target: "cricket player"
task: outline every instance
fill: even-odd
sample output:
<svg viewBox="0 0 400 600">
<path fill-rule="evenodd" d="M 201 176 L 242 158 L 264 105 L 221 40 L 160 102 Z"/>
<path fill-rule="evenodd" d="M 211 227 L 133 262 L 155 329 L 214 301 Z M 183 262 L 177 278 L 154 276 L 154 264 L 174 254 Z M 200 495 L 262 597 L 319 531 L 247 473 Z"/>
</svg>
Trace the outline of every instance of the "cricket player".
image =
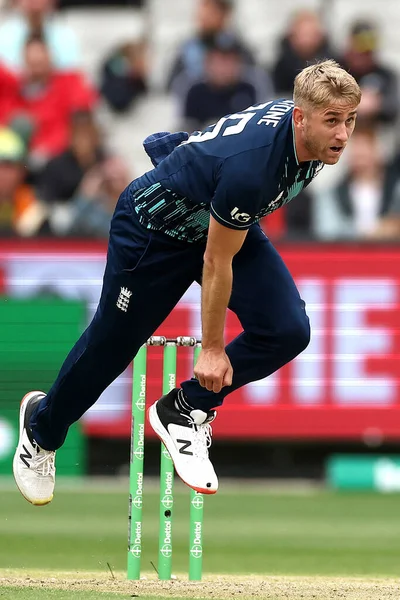
<svg viewBox="0 0 400 600">
<path fill-rule="evenodd" d="M 13 464 L 15 480 L 23 496 L 32 504 L 43 505 L 52 501 L 55 479 L 55 452 L 64 442 L 69 426 L 80 418 L 96 401 L 104 390 L 130 363 L 140 348 L 171 312 L 193 281 L 201 283 L 202 348 L 192 378 L 155 402 L 149 409 L 149 422 L 171 454 L 177 473 L 187 485 L 202 493 L 211 494 L 217 492 L 218 482 L 208 451 L 211 441 L 211 423 L 227 395 L 250 382 L 266 377 L 293 359 L 307 347 L 310 337 L 310 327 L 304 303 L 286 266 L 259 226 L 259 220 L 290 201 L 312 181 L 324 164 L 333 165 L 338 162 L 353 131 L 361 95 L 359 87 L 353 77 L 331 59 L 307 67 L 296 76 L 293 100 L 281 99 L 250 107 L 243 111 L 225 116 L 202 132 L 151 135 L 143 144 L 155 167 L 131 183 L 121 195 L 112 220 L 102 292 L 98 308 L 92 322 L 68 355 L 56 380 L 48 392 L 29 392 L 23 398 L 20 410 L 20 437 Z M 236 314 L 243 328 L 242 333 L 225 347 L 224 326 L 227 307 Z"/>
</svg>

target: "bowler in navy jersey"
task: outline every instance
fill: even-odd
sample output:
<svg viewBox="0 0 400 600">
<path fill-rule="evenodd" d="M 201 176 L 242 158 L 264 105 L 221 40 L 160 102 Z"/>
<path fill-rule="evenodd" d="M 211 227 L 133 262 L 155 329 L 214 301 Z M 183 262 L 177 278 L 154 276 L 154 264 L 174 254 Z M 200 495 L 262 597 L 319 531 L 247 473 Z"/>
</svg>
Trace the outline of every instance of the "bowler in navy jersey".
<svg viewBox="0 0 400 600">
<path fill-rule="evenodd" d="M 190 242 L 206 239 L 210 215 L 223 226 L 233 229 L 247 229 L 253 224 L 291 200 L 311 181 L 323 166 L 322 162 L 314 160 L 300 164 L 296 153 L 295 134 L 293 119 L 293 101 L 283 99 L 253 106 L 241 112 L 222 117 L 218 122 L 202 132 L 196 132 L 183 142 L 154 169 L 133 182 L 131 189 L 135 197 L 135 210 L 141 223 L 148 228 L 165 232 L 172 237 Z"/>
<path fill-rule="evenodd" d="M 243 385 L 268 376 L 293 359 L 307 347 L 310 337 L 310 327 L 304 303 L 286 266 L 259 226 L 259 220 L 295 198 L 313 179 L 325 164 L 335 164 L 339 159 L 355 126 L 356 111 L 362 95 L 353 77 L 331 59 L 305 68 L 296 78 L 293 99 L 280 99 L 250 107 L 240 112 L 224 116 L 206 129 L 192 134 L 163 132 L 146 137 L 144 146 L 155 167 L 131 183 L 120 197 L 112 220 L 102 292 L 94 319 L 69 353 L 56 380 L 48 392 L 30 392 L 24 396 L 20 410 L 21 434 L 14 460 L 14 475 L 20 491 L 31 503 L 41 505 L 50 502 L 53 496 L 55 472 L 55 451 L 63 444 L 69 427 L 91 407 L 110 383 L 128 366 L 140 348 L 166 318 L 194 280 L 201 284 L 202 349 L 194 369 L 194 376 L 149 406 L 149 422 L 166 446 L 183 481 L 197 491 L 212 494 L 218 490 L 218 480 L 208 453 L 211 442 L 211 424 L 226 396 Z M 243 328 L 242 333 L 225 347 L 224 328 L 227 307 L 236 313 Z"/>
</svg>

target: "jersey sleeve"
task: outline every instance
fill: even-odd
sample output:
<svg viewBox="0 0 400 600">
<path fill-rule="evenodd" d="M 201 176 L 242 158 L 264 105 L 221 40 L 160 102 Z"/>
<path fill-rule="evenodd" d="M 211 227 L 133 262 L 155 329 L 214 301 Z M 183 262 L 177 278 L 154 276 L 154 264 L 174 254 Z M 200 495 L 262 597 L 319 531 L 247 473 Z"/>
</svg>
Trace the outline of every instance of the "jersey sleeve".
<svg viewBox="0 0 400 600">
<path fill-rule="evenodd" d="M 266 172 L 267 156 L 263 156 L 261 162 L 259 158 L 260 150 L 256 152 L 250 152 L 242 153 L 226 159 L 222 165 L 218 176 L 216 189 L 210 207 L 210 213 L 220 224 L 228 228 L 242 230 L 246 229 L 259 220 L 257 216 L 262 207 L 262 182 Z"/>
</svg>

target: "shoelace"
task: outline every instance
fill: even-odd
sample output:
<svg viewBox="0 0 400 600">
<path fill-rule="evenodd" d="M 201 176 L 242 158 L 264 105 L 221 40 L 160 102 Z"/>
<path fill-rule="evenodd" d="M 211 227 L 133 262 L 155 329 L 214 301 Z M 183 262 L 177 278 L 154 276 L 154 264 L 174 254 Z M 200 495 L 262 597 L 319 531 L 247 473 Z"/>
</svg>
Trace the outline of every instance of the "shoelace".
<svg viewBox="0 0 400 600">
<path fill-rule="evenodd" d="M 36 451 L 33 462 L 32 469 L 38 474 L 42 476 L 47 476 L 54 473 L 55 467 L 55 452 L 44 451 L 36 445 L 33 445 Z M 40 452 L 37 452 L 38 448 Z"/>
<path fill-rule="evenodd" d="M 193 441 L 193 456 L 201 460 L 208 460 L 208 449 L 211 445 L 212 441 L 212 428 L 210 424 L 197 425 L 193 424 L 193 430 L 194 434 Z"/>
<path fill-rule="evenodd" d="M 211 445 L 212 441 L 212 428 L 210 423 L 206 423 L 198 425 L 196 424 L 191 416 L 184 413 L 180 412 L 181 416 L 187 419 L 192 428 L 193 432 L 193 456 L 201 460 L 208 460 L 209 456 L 208 449 Z"/>
</svg>

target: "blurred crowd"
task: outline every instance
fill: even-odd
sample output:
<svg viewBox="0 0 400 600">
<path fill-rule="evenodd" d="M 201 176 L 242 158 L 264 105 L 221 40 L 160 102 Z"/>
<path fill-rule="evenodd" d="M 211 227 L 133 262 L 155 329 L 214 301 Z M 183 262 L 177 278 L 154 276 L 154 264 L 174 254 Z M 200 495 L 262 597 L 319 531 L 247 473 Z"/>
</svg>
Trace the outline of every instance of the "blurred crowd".
<svg viewBox="0 0 400 600">
<path fill-rule="evenodd" d="M 0 237 L 28 237 L 37 236 L 106 238 L 115 204 L 122 190 L 138 174 L 122 153 L 109 145 L 100 116 L 105 109 L 120 119 L 135 114 L 138 104 L 152 95 L 152 61 L 149 38 L 122 39 L 106 56 L 99 56 L 97 74 L 87 74 L 82 67 L 81 39 L 60 17 L 60 10 L 76 6 L 107 5 L 134 6 L 139 10 L 146 11 L 145 0 L 127 0 L 114 3 L 85 0 L 10 0 L 3 9 L 0 24 Z M 164 93 L 174 100 L 176 107 L 176 128 L 192 132 L 212 123 L 225 114 L 239 111 L 255 103 L 281 97 L 291 98 L 294 78 L 303 67 L 318 59 L 334 58 L 358 80 L 363 93 L 355 132 L 343 159 L 345 166 L 332 186 L 311 186 L 298 198 L 264 220 L 262 226 L 272 239 L 400 241 L 400 148 L 396 147 L 400 100 L 398 74 L 392 65 L 382 61 L 379 51 L 380 32 L 376 23 L 361 17 L 350 24 L 344 51 L 336 50 L 320 15 L 295 3 L 296 8 L 275 50 L 274 61 L 267 65 L 261 63 L 234 26 L 234 0 L 196 0 L 194 33 L 182 41 L 165 75 Z M 388 138 L 394 141 L 388 152 Z"/>
</svg>

